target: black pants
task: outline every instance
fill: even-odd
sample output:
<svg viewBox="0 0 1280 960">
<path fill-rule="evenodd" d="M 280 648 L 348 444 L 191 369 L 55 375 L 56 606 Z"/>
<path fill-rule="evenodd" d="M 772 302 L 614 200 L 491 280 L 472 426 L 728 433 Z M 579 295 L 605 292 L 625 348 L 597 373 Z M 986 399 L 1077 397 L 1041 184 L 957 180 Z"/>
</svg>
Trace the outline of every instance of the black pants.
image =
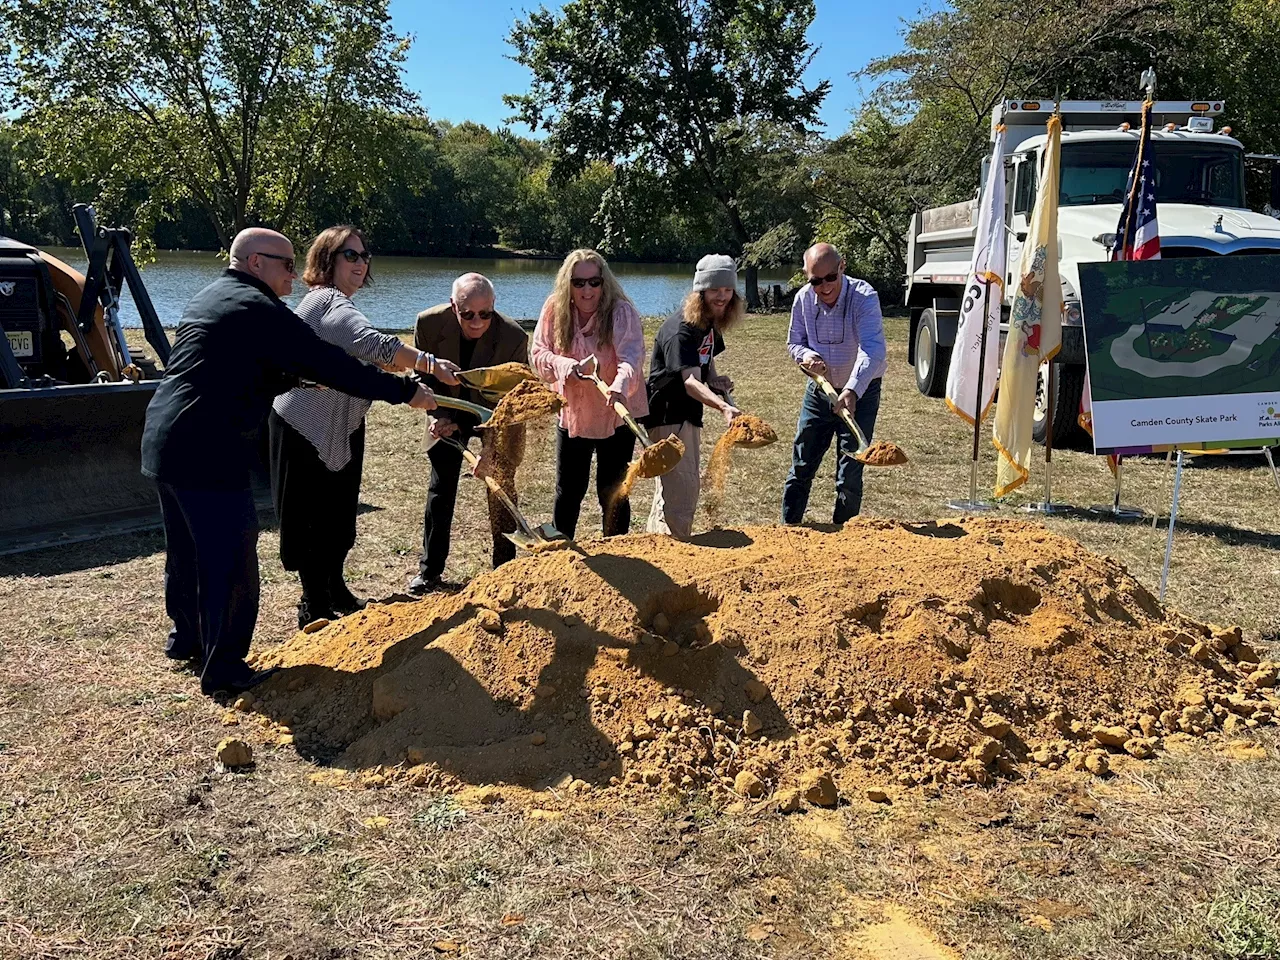
<svg viewBox="0 0 1280 960">
<path fill-rule="evenodd" d="M 557 477 L 554 507 L 554 525 L 560 532 L 571 538 L 575 536 L 582 503 L 589 484 L 592 455 L 596 458 L 597 494 L 604 517 L 604 535 L 609 536 L 626 533 L 630 529 L 631 512 L 629 500 L 625 499 L 611 505 L 610 500 L 624 478 L 631 459 L 636 437 L 624 424 L 608 439 L 572 438 L 564 428 L 558 428 L 557 445 Z"/>
<path fill-rule="evenodd" d="M 351 459 L 340 471 L 330 470 L 320 458 L 314 446 L 285 420 L 273 411 L 269 416 L 270 466 L 273 502 L 280 527 L 280 560 L 287 571 L 338 570 L 354 544 L 364 451 L 365 427 L 363 423 L 350 437 Z"/>
<path fill-rule="evenodd" d="M 259 608 L 259 572 L 256 548 L 259 529 L 251 490 L 208 490 L 179 487 L 159 481 L 158 488 L 166 541 L 165 585 L 166 609 L 173 625 L 165 650 L 175 657 L 203 657 L 202 688 L 208 693 L 251 672 L 245 663 Z"/>
<path fill-rule="evenodd" d="M 427 580 L 440 577 L 444 570 L 450 549 L 451 531 L 463 458 L 460 450 L 447 442 L 438 442 L 428 450 L 431 472 L 424 513 L 423 547 L 419 565 L 419 575 Z M 495 568 L 515 557 L 516 546 L 503 535 L 516 529 L 515 521 L 497 499 L 488 494 L 488 506 L 492 539 L 492 563 Z M 453 438 L 465 445 L 474 433 L 469 427 L 461 427 Z M 504 491 L 517 503 L 514 487 Z"/>
</svg>

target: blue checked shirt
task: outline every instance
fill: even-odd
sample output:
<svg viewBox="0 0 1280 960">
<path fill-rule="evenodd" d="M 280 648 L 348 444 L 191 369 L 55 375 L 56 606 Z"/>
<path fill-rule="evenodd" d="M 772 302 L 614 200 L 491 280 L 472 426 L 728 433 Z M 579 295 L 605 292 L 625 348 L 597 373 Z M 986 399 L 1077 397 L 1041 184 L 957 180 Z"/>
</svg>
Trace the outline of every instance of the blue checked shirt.
<svg viewBox="0 0 1280 960">
<path fill-rule="evenodd" d="M 833 307 L 827 307 L 819 301 L 813 287 L 806 284 L 794 298 L 787 346 L 795 362 L 816 358 L 822 359 L 828 368 L 827 379 L 838 388 L 851 388 L 860 398 L 872 381 L 883 376 L 887 367 L 883 320 L 878 296 L 871 284 L 845 276 L 840 295 Z"/>
</svg>

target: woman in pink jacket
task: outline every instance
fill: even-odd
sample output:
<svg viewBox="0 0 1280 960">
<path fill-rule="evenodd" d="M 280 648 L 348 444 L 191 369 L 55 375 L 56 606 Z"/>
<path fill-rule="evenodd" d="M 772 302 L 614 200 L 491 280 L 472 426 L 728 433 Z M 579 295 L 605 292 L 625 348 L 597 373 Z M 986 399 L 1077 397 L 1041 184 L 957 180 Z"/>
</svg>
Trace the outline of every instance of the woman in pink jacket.
<svg viewBox="0 0 1280 960">
<path fill-rule="evenodd" d="M 630 503 L 624 499 L 610 508 L 612 497 L 624 478 L 634 447 L 635 438 L 611 404 L 618 400 L 637 419 L 649 412 L 643 377 L 644 343 L 640 317 L 600 254 L 587 248 L 570 252 L 558 272 L 553 291 L 544 304 L 534 334 L 531 359 L 534 370 L 564 398 L 557 436 L 557 481 L 553 517 L 556 528 L 571 538 L 575 535 L 581 507 L 589 482 L 592 455 L 596 458 L 597 494 L 604 516 L 604 536 L 626 533 L 630 526 Z M 594 383 L 579 377 L 581 361 L 594 354 L 598 361 L 597 374 L 611 392 L 607 400 Z"/>
</svg>

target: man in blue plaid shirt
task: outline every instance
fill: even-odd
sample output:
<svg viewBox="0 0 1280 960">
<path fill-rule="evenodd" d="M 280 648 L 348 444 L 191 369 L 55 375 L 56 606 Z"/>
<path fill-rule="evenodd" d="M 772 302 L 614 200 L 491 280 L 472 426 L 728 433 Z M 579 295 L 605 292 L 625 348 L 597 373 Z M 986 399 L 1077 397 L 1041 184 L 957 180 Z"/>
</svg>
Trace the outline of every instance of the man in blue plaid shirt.
<svg viewBox="0 0 1280 960">
<path fill-rule="evenodd" d="M 833 520 L 838 525 L 861 512 L 863 463 L 843 454 L 856 450 L 857 440 L 838 416 L 839 409 L 847 409 L 868 439 L 872 438 L 881 398 L 881 379 L 886 369 L 886 349 L 880 304 L 876 291 L 867 282 L 844 276 L 845 260 L 832 244 L 818 243 L 805 252 L 804 267 L 807 283 L 794 298 L 788 340 L 790 355 L 805 371 L 825 377 L 841 393 L 835 410 L 814 382 L 808 383 L 798 420 L 791 469 L 784 486 L 782 519 L 785 524 L 802 523 L 814 476 L 834 436 L 837 440 L 836 497 Z"/>
</svg>

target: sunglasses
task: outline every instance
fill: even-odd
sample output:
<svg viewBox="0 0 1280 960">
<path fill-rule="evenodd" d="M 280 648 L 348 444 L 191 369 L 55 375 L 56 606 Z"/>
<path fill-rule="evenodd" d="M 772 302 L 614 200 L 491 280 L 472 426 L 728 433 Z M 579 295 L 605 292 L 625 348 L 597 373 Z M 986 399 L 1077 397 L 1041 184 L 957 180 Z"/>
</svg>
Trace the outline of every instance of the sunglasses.
<svg viewBox="0 0 1280 960">
<path fill-rule="evenodd" d="M 836 282 L 840 276 L 839 272 L 834 272 L 823 276 L 816 276 L 807 278 L 809 284 L 814 287 L 818 287 Z"/>
<path fill-rule="evenodd" d="M 366 265 L 370 262 L 372 255 L 369 251 L 358 251 L 352 248 L 345 248 L 339 252 L 343 258 L 349 263 L 355 264 L 358 260 L 363 261 Z"/>
<path fill-rule="evenodd" d="M 458 316 L 465 321 L 471 321 L 477 314 L 481 320 L 491 320 L 496 313 L 491 310 L 482 310 L 478 311 L 472 310 L 459 311 Z"/>
<path fill-rule="evenodd" d="M 281 261 L 285 270 L 291 274 L 296 273 L 295 267 L 296 263 L 295 258 L 263 252 L 257 252 L 258 255 L 269 259 Z"/>
<path fill-rule="evenodd" d="M 601 287 L 603 283 L 603 277 L 596 276 L 589 278 L 573 278 L 571 281 L 572 286 L 577 289 L 581 289 L 589 285 L 592 289 Z"/>
</svg>

